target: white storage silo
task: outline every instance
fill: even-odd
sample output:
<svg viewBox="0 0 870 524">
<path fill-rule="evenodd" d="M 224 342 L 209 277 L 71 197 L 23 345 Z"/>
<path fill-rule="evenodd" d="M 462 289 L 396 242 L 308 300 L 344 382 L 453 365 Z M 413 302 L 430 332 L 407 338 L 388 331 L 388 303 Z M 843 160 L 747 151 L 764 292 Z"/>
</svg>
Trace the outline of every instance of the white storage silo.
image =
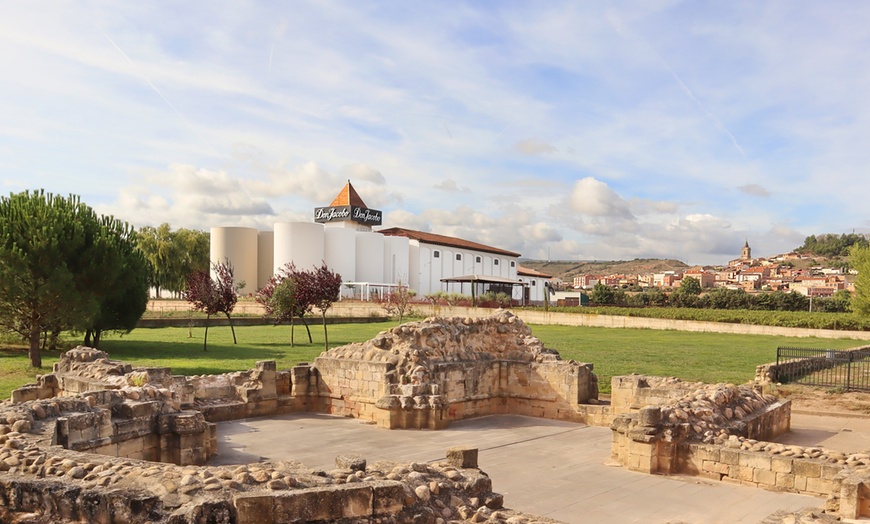
<svg viewBox="0 0 870 524">
<path fill-rule="evenodd" d="M 288 263 L 293 262 L 298 270 L 312 270 L 321 266 L 324 260 L 324 229 L 321 224 L 313 223 L 295 222 L 293 223 L 276 223 L 274 230 L 274 269 L 276 273 Z"/>
<path fill-rule="evenodd" d="M 332 227 L 324 228 L 324 259 L 328 267 L 333 271 L 341 275 L 343 282 L 356 282 L 356 231 L 351 229 Z"/>
<path fill-rule="evenodd" d="M 384 276 L 384 237 L 381 233 L 357 231 L 356 234 L 356 281 L 361 282 L 382 283 Z"/>
<path fill-rule="evenodd" d="M 257 289 L 260 289 L 267 285 L 274 272 L 274 231 L 258 231 L 258 270 Z"/>
<path fill-rule="evenodd" d="M 258 281 L 258 233 L 256 229 L 244 227 L 212 227 L 210 231 L 210 260 L 212 265 L 228 260 L 234 268 L 234 284 L 244 281 L 245 286 L 238 291 L 244 295 L 255 292 Z"/>
</svg>

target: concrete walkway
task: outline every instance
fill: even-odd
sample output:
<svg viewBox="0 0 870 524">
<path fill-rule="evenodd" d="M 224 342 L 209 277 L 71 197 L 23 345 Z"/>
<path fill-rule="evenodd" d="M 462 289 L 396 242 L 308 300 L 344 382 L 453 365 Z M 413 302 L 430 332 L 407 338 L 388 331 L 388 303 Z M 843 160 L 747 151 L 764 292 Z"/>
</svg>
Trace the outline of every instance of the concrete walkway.
<svg viewBox="0 0 870 524">
<path fill-rule="evenodd" d="M 648 475 L 631 472 L 624 468 L 609 466 L 611 429 L 519 416 L 491 416 L 454 423 L 444 431 L 385 430 L 351 419 L 312 414 L 295 414 L 273 418 L 251 419 L 220 423 L 218 427 L 219 453 L 209 464 L 236 464 L 268 460 L 297 460 L 314 469 L 334 470 L 334 456 L 346 453 L 359 453 L 371 464 L 380 460 L 428 462 L 443 459 L 447 448 L 458 445 L 478 447 L 480 468 L 492 477 L 494 490 L 504 495 L 506 507 L 570 523 L 757 523 L 778 510 L 822 506 L 824 499 L 800 495 L 774 492 L 689 477 Z"/>
</svg>

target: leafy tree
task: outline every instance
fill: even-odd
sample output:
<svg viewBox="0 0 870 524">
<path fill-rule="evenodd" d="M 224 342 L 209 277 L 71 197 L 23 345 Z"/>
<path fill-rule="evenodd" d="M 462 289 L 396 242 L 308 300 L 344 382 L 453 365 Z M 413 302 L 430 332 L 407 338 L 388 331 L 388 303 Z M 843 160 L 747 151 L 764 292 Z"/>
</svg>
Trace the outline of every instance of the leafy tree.
<svg viewBox="0 0 870 524">
<path fill-rule="evenodd" d="M 339 299 L 342 280 L 340 275 L 330 270 L 324 262 L 322 265 L 313 272 L 313 279 L 314 291 L 312 304 L 320 310 L 323 323 L 324 333 L 325 349 L 328 350 L 328 337 L 326 319 L 326 313 L 333 303 Z"/>
<path fill-rule="evenodd" d="M 130 278 L 135 280 L 144 266 L 135 262 L 124 264 L 134 258 L 133 235 L 128 225 L 113 218 L 99 216 L 76 196 L 62 197 L 40 191 L 27 191 L 0 198 L 0 325 L 28 340 L 31 366 L 41 367 L 40 334 L 51 334 L 53 340 L 62 330 L 91 328 L 101 321 L 101 312 L 113 308 L 112 303 Z M 131 317 L 137 316 L 133 307 L 127 314 Z"/>
<path fill-rule="evenodd" d="M 868 247 L 868 240 L 866 236 L 861 234 L 852 233 L 839 235 L 833 234 L 811 235 L 806 238 L 803 245 L 796 250 L 799 252 L 818 256 L 831 257 L 840 257 L 848 255 L 853 245 Z"/>
<path fill-rule="evenodd" d="M 702 290 L 699 280 L 693 277 L 684 277 L 681 282 L 679 289 L 679 292 L 689 295 L 697 296 L 701 294 Z"/>
<path fill-rule="evenodd" d="M 210 268 L 209 253 L 210 239 L 208 232 L 181 228 L 173 232 L 166 222 L 157 227 L 146 226 L 139 229 L 138 242 L 152 269 L 150 279 L 159 297 L 163 289 L 175 293 L 181 293 L 185 288 L 188 276 L 195 271 L 206 271 Z"/>
<path fill-rule="evenodd" d="M 305 319 L 305 314 L 311 311 L 314 298 L 313 276 L 311 272 L 297 270 L 296 266 L 291 262 L 280 268 L 277 274 L 271 277 L 267 285 L 257 292 L 256 300 L 264 306 L 266 317 L 274 319 L 275 323 L 289 322 L 291 327 L 291 346 L 294 346 L 295 331 L 294 318 L 300 318 L 305 326 L 310 344 L 313 341 L 309 326 Z M 283 296 L 275 297 L 276 293 Z"/>
<path fill-rule="evenodd" d="M 208 272 L 200 270 L 193 272 L 188 277 L 186 287 L 183 293 L 184 298 L 192 305 L 194 310 L 206 312 L 207 316 L 204 340 L 204 351 L 207 351 L 207 335 L 210 316 L 222 313 L 227 317 L 233 336 L 234 344 L 237 344 L 231 314 L 238 300 L 237 287 L 243 287 L 245 283 L 233 284 L 234 271 L 230 262 L 226 260 L 213 265 L 214 279 Z"/>
<path fill-rule="evenodd" d="M 114 285 L 108 288 L 100 303 L 99 313 L 84 329 L 86 346 L 99 347 L 102 331 L 112 330 L 130 333 L 147 308 L 149 283 L 148 278 L 150 267 L 144 256 L 136 246 L 134 229 L 126 226 L 115 238 L 116 242 L 115 252 L 117 256 L 111 265 L 119 271 Z"/>
<path fill-rule="evenodd" d="M 600 281 L 595 284 L 590 294 L 590 299 L 593 303 L 602 305 L 615 303 L 615 291 Z"/>
<path fill-rule="evenodd" d="M 850 264 L 858 273 L 855 283 L 855 294 L 851 302 L 852 310 L 862 315 L 870 315 L 870 246 L 862 245 L 854 245 L 850 251 Z"/>
</svg>

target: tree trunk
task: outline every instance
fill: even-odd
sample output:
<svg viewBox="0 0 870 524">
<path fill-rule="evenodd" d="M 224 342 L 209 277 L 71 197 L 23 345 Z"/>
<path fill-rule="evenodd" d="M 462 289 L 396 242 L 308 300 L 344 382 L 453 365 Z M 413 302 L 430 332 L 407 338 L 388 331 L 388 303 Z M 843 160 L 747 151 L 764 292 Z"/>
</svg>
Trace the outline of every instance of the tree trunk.
<svg viewBox="0 0 870 524">
<path fill-rule="evenodd" d="M 325 310 L 322 310 L 322 321 L 323 323 L 324 335 L 325 351 L 329 349 L 328 346 L 328 337 L 326 321 L 326 314 Z"/>
<path fill-rule="evenodd" d="M 40 349 L 40 329 L 35 315 L 32 315 L 31 320 L 31 324 L 29 336 L 29 357 L 31 362 L 31 366 L 35 368 L 42 368 L 42 363 Z"/>
<path fill-rule="evenodd" d="M 293 347 L 294 345 L 294 340 L 295 328 L 292 314 L 290 317 L 291 336 L 290 339 L 290 346 Z"/>
<path fill-rule="evenodd" d="M 231 317 L 229 313 L 226 313 L 227 318 L 232 332 L 234 344 L 237 344 L 236 334 L 235 333 L 234 328 Z"/>
<path fill-rule="evenodd" d="M 98 349 L 101 342 L 101 329 L 95 329 L 94 332 L 94 345 L 93 347 Z"/>
<path fill-rule="evenodd" d="M 49 340 L 48 349 L 53 351 L 57 350 L 58 341 L 61 331 L 59 330 L 53 330 L 50 335 L 48 339 Z"/>
<path fill-rule="evenodd" d="M 83 345 L 87 347 L 92 347 L 91 344 L 92 330 L 88 329 L 85 334 Z"/>
<path fill-rule="evenodd" d="M 207 314 L 207 317 L 205 325 L 204 343 L 203 348 L 204 351 L 207 351 L 207 338 L 209 323 L 210 315 Z"/>
<path fill-rule="evenodd" d="M 304 316 L 300 316 L 300 318 L 305 326 L 306 328 L 310 344 L 313 343 L 312 334 L 311 336 L 310 328 L 306 321 Z"/>
</svg>

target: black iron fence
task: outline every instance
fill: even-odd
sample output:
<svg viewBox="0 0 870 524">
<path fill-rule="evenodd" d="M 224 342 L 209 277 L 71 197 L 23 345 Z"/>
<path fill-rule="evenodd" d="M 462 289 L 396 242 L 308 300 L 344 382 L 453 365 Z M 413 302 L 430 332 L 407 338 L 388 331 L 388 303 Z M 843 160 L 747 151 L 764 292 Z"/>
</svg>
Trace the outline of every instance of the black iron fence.
<svg viewBox="0 0 870 524">
<path fill-rule="evenodd" d="M 847 351 L 784 347 L 778 347 L 776 367 L 773 373 L 774 380 L 783 383 L 790 382 L 808 385 L 841 388 L 845 390 L 870 390 L 870 348 Z"/>
</svg>

